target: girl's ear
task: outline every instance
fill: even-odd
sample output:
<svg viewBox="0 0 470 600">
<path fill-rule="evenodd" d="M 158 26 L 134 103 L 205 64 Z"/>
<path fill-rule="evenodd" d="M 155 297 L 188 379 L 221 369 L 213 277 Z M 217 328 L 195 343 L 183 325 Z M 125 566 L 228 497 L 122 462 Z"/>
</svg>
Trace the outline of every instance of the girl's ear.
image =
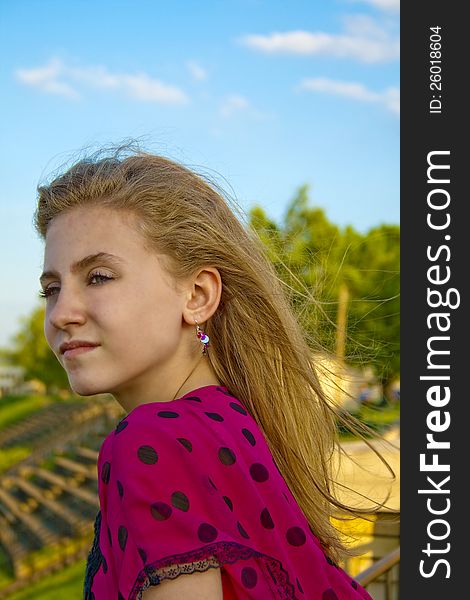
<svg viewBox="0 0 470 600">
<path fill-rule="evenodd" d="M 198 271 L 188 282 L 186 289 L 186 294 L 187 300 L 183 312 L 183 318 L 187 324 L 194 325 L 196 319 L 200 325 L 207 321 L 216 311 L 220 301 L 222 290 L 222 281 L 219 271 L 213 267 L 205 267 Z"/>
</svg>

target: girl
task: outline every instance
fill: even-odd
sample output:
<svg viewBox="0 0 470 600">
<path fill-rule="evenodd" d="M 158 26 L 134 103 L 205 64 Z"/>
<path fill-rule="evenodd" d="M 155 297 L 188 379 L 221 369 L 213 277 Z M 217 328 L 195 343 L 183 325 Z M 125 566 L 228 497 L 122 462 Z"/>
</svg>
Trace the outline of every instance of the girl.
<svg viewBox="0 0 470 600">
<path fill-rule="evenodd" d="M 80 161 L 47 185 L 40 186 L 34 225 L 45 243 L 44 271 L 40 279 L 46 301 L 45 334 L 49 345 L 68 374 L 71 389 L 82 396 L 110 392 L 127 413 L 101 445 L 97 466 L 100 508 L 94 524 L 95 538 L 87 560 L 84 600 L 267 599 L 351 600 L 371 597 L 336 564 L 343 550 L 329 517 L 337 503 L 330 493 L 330 460 L 335 439 L 335 415 L 325 397 L 311 363 L 311 352 L 257 235 L 242 225 L 221 195 L 194 172 L 170 160 L 140 151 L 125 152 L 119 149 L 111 156 L 98 155 Z"/>
</svg>

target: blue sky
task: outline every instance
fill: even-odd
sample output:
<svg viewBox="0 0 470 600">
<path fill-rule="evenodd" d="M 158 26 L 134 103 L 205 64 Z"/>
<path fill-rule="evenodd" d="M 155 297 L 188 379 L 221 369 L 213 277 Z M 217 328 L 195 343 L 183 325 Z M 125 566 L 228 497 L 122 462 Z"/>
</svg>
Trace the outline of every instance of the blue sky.
<svg viewBox="0 0 470 600">
<path fill-rule="evenodd" d="M 1 84 L 3 113 L 1 154 L 2 184 L 0 193 L 1 245 L 5 283 L 0 298 L 0 346 L 18 329 L 18 319 L 37 305 L 43 246 L 31 227 L 38 183 L 85 146 L 93 148 L 131 138 L 141 138 L 143 146 L 205 172 L 229 192 L 245 210 L 259 203 L 273 220 L 281 222 L 287 204 L 302 184 L 310 184 L 311 204 L 323 207 L 329 219 L 341 227 L 350 224 L 362 232 L 382 223 L 399 223 L 399 2 L 395 0 L 280 1 L 276 0 L 177 1 L 139 0 L 2 0 L 0 7 Z"/>
</svg>

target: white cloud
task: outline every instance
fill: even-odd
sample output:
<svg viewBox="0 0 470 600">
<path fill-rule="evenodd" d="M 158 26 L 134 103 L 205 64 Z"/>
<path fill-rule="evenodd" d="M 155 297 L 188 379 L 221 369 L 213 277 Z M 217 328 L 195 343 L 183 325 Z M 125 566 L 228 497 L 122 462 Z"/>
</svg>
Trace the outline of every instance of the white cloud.
<svg viewBox="0 0 470 600">
<path fill-rule="evenodd" d="M 195 80 L 200 81 L 206 80 L 208 76 L 207 72 L 201 65 L 194 61 L 187 61 L 186 65 L 191 75 Z"/>
<path fill-rule="evenodd" d="M 20 82 L 37 88 L 45 92 L 71 97 L 78 98 L 79 94 L 77 88 L 85 88 L 113 90 L 124 94 L 139 101 L 154 102 L 169 104 L 183 104 L 188 102 L 188 98 L 182 90 L 175 86 L 167 84 L 144 73 L 133 74 L 121 73 L 112 73 L 104 66 L 70 67 L 64 64 L 60 59 L 54 58 L 46 66 L 30 69 L 17 69 L 16 76 Z"/>
<path fill-rule="evenodd" d="M 384 62 L 398 59 L 400 46 L 398 37 L 382 27 L 369 16 L 361 15 L 345 18 L 344 32 L 337 34 L 318 32 L 301 31 L 275 32 L 265 35 L 247 35 L 239 39 L 241 43 L 255 50 L 270 54 L 319 55 L 355 59 L 367 63 L 373 63 Z"/>
<path fill-rule="evenodd" d="M 108 88 L 110 89 L 119 87 L 120 81 L 119 76 L 111 74 L 105 67 L 99 66 L 90 66 L 82 68 L 72 67 L 67 67 L 66 74 L 71 79 L 77 83 L 80 83 L 93 88 Z"/>
<path fill-rule="evenodd" d="M 220 108 L 220 114 L 226 118 L 231 117 L 235 113 L 246 110 L 250 107 L 248 100 L 244 97 L 240 95 L 231 95 L 226 97 L 222 104 Z"/>
<path fill-rule="evenodd" d="M 357 0 L 355 1 L 363 2 L 381 10 L 398 12 L 400 9 L 400 0 Z"/>
<path fill-rule="evenodd" d="M 354 82 L 347 82 L 322 78 L 311 78 L 302 80 L 298 89 L 316 92 L 321 92 L 351 98 L 360 101 L 378 103 L 384 106 L 393 113 L 400 114 L 400 96 L 399 89 L 394 87 L 389 88 L 381 92 L 376 92 L 369 89 L 360 83 Z"/>
<path fill-rule="evenodd" d="M 120 78 L 120 87 L 126 90 L 130 96 L 142 101 L 156 102 L 170 104 L 185 104 L 188 100 L 187 96 L 177 87 L 163 83 L 158 80 L 154 79 L 143 73 L 138 75 L 122 75 Z"/>
<path fill-rule="evenodd" d="M 22 83 L 38 88 L 47 93 L 51 93 L 61 95 L 70 98 L 78 98 L 79 94 L 74 88 L 67 83 L 58 81 L 58 78 L 63 74 L 64 68 L 62 62 L 57 59 L 52 59 L 48 65 L 34 69 L 18 69 L 16 72 L 16 78 Z"/>
<path fill-rule="evenodd" d="M 310 79 L 305 79 L 300 83 L 300 88 L 305 90 L 325 92 L 335 95 L 340 95 L 345 96 L 359 100 L 367 101 L 371 101 L 376 99 L 377 94 L 370 91 L 363 84 L 352 82 L 345 82 L 323 78 L 312 78 Z"/>
<path fill-rule="evenodd" d="M 384 92 L 382 94 L 383 101 L 387 108 L 396 114 L 400 114 L 400 92 L 399 88 L 389 88 Z"/>
<path fill-rule="evenodd" d="M 226 96 L 222 101 L 219 107 L 219 116 L 226 120 L 239 115 L 243 115 L 244 118 L 251 121 L 262 122 L 275 120 L 277 117 L 275 113 L 271 111 L 263 111 L 253 106 L 251 102 L 245 97 L 239 94 L 232 94 Z"/>
</svg>

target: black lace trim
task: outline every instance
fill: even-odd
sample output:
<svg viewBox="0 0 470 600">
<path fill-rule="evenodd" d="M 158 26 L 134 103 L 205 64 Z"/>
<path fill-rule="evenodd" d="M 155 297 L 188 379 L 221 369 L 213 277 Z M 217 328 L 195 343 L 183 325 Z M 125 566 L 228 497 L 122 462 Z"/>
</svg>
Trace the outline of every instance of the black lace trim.
<svg viewBox="0 0 470 600">
<path fill-rule="evenodd" d="M 91 590 L 95 576 L 102 564 L 106 572 L 107 566 L 106 561 L 101 551 L 99 544 L 99 539 L 101 520 L 101 511 L 99 510 L 96 516 L 94 524 L 94 538 L 93 543 L 88 555 L 87 559 L 85 575 L 84 590 L 83 600 L 95 600 L 95 596 Z"/>
<path fill-rule="evenodd" d="M 272 578 L 280 600 L 296 600 L 294 585 L 290 583 L 288 573 L 284 569 L 280 561 L 270 556 L 263 554 L 248 547 L 232 542 L 217 542 L 189 552 L 166 557 L 144 567 L 137 577 L 128 600 L 142 600 L 142 593 L 151 586 L 157 585 L 162 581 L 168 579 L 174 579 L 180 575 L 206 571 L 210 568 L 214 568 L 233 563 L 239 560 L 246 560 L 252 557 L 257 557 L 263 560 L 266 567 Z"/>
</svg>

